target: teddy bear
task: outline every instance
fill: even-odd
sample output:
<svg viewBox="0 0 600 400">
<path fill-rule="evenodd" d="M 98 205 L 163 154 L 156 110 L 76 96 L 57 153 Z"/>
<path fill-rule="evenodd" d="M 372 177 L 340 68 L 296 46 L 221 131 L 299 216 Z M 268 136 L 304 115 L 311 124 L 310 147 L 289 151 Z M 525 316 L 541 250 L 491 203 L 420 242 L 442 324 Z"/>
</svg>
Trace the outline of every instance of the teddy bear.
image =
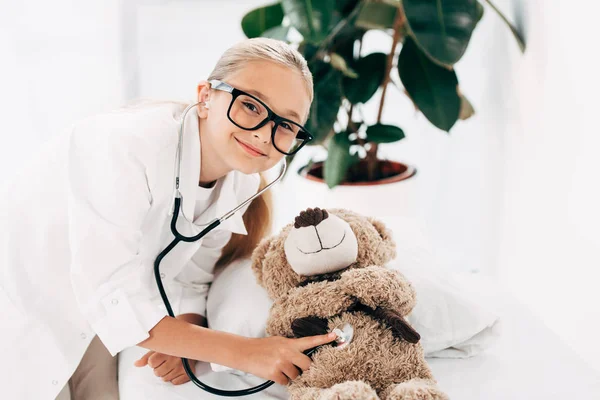
<svg viewBox="0 0 600 400">
<path fill-rule="evenodd" d="M 398 271 L 383 266 L 396 256 L 396 246 L 390 230 L 378 219 L 339 208 L 325 210 L 317 207 L 301 211 L 294 222 L 283 227 L 279 233 L 262 240 L 252 254 L 251 265 L 257 283 L 263 287 L 272 301 L 266 328 L 267 335 L 294 338 L 322 334 L 335 330 L 338 334 L 336 341 L 313 350 L 311 367 L 289 383 L 287 387 L 291 400 L 351 400 L 390 400 L 411 399 L 448 400 L 448 396 L 440 390 L 425 359 L 419 336 L 404 318 L 416 305 L 416 293 L 410 282 Z"/>
</svg>

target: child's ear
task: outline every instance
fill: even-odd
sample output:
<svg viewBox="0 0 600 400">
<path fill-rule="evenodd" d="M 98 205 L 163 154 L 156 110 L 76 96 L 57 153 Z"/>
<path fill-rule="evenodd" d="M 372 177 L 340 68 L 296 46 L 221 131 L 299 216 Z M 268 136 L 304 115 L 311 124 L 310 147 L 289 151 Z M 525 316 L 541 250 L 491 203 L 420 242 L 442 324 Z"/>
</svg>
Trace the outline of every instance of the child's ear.
<svg viewBox="0 0 600 400">
<path fill-rule="evenodd" d="M 264 259 L 274 237 L 269 237 L 261 240 L 257 247 L 253 250 L 251 258 L 252 262 L 251 267 L 253 271 L 256 278 L 258 284 L 262 286 L 263 284 L 263 263 Z"/>
<path fill-rule="evenodd" d="M 208 115 L 208 109 L 207 105 L 210 101 L 210 84 L 205 79 L 198 84 L 197 89 L 198 97 L 197 101 L 201 103 L 197 107 L 197 113 L 200 118 L 206 118 Z"/>
</svg>

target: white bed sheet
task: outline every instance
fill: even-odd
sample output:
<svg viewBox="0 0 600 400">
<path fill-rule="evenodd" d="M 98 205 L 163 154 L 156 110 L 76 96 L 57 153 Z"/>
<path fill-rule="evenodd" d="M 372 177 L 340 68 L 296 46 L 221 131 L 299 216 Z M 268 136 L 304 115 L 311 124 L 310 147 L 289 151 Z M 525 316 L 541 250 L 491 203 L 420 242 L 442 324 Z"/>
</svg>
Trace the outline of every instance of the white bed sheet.
<svg viewBox="0 0 600 400">
<path fill-rule="evenodd" d="M 508 295 L 501 306 L 502 335 L 496 344 L 479 355 L 465 359 L 431 358 L 427 359 L 441 388 L 454 400 L 507 400 L 600 399 L 600 376 L 525 307 Z M 149 367 L 135 368 L 132 363 L 148 350 L 135 346 L 119 354 L 119 384 L 121 400 L 167 400 L 172 399 L 183 400 L 192 399 L 197 400 L 222 398 L 203 391 L 190 382 L 176 386 L 160 381 Z M 259 384 L 265 381 L 259 378 L 212 372 L 208 363 L 197 363 L 196 372 L 201 381 L 218 388 L 240 389 Z M 271 400 L 287 398 L 285 388 L 275 384 L 266 390 L 246 398 Z"/>
<path fill-rule="evenodd" d="M 573 399 L 600 400 L 600 375 L 592 367 L 588 365 L 565 343 L 526 308 L 512 297 L 508 296 L 506 301 L 501 304 L 501 335 L 496 344 L 474 357 L 463 359 L 431 358 L 427 359 L 441 388 L 454 400 L 544 400 Z"/>
</svg>

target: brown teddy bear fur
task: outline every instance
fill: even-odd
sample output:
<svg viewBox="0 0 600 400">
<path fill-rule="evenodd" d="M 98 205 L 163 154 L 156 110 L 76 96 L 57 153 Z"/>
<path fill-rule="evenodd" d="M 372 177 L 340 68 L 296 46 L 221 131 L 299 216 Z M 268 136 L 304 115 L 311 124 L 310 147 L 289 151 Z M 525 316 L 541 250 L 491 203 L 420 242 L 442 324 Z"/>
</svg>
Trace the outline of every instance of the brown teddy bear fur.
<svg viewBox="0 0 600 400">
<path fill-rule="evenodd" d="M 323 346 L 313 353 L 311 367 L 287 385 L 292 400 L 358 399 L 363 400 L 379 399 L 386 400 L 410 399 L 447 400 L 448 396 L 440 390 L 424 357 L 423 349 L 420 343 L 409 343 L 394 336 L 389 326 L 367 313 L 349 311 L 357 300 L 370 308 L 380 307 L 394 311 L 405 317 L 416 305 L 416 294 L 411 284 L 400 272 L 382 267 L 396 256 L 396 247 L 391 233 L 381 221 L 342 209 L 326 209 L 348 223 L 358 240 L 358 254 L 356 262 L 341 270 L 330 274 L 332 279 L 306 283 L 307 277 L 296 274 L 287 261 L 284 249 L 285 239 L 294 227 L 293 223 L 286 225 L 278 235 L 264 239 L 252 254 L 252 268 L 258 283 L 265 288 L 273 302 L 266 328 L 267 334 L 295 338 L 291 323 L 299 318 L 320 317 L 325 319 L 329 331 L 348 323 L 354 327 L 354 336 L 349 345 L 343 348 Z"/>
</svg>

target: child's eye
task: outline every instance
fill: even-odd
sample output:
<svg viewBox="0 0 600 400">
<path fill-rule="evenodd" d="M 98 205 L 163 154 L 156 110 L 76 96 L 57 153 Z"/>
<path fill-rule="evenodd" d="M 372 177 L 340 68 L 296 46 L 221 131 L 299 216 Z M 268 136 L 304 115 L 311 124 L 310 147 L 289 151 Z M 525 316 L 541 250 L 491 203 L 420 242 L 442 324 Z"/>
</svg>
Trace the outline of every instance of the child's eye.
<svg viewBox="0 0 600 400">
<path fill-rule="evenodd" d="M 280 125 L 285 129 L 292 131 L 292 127 L 288 124 L 284 122 L 283 121 Z"/>
<path fill-rule="evenodd" d="M 258 113 L 258 109 L 254 104 L 246 102 L 243 102 L 244 106 L 249 109 L 249 110 L 253 112 Z"/>
</svg>

